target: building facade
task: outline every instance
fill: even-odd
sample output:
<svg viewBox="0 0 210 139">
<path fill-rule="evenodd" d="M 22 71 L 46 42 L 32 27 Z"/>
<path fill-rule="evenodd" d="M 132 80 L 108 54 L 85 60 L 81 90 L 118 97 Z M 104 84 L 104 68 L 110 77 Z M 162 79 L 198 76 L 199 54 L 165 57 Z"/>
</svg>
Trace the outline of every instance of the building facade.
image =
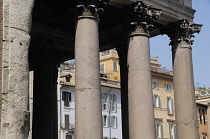
<svg viewBox="0 0 210 139">
<path fill-rule="evenodd" d="M 118 55 L 116 50 L 113 49 L 108 51 L 100 53 L 100 57 L 101 61 L 100 65 L 104 65 L 101 69 L 101 80 L 102 106 L 103 128 L 103 135 L 104 139 L 122 139 L 121 101 L 121 95 L 120 82 L 117 80 L 113 80 L 113 76 L 115 79 L 119 79 L 120 71 L 118 70 L 113 70 L 116 66 L 120 68 L 119 64 L 117 60 Z M 162 67 L 158 62 L 158 57 L 154 57 L 156 58 L 150 60 L 152 69 L 152 89 L 154 110 L 155 116 L 156 138 L 176 139 L 176 133 L 175 114 L 174 101 L 173 80 L 173 76 L 171 72 Z M 60 113 L 61 119 L 61 123 L 63 123 L 71 121 L 70 125 L 74 125 L 75 120 L 75 71 L 65 70 L 61 72 L 60 78 L 60 87 L 62 89 L 58 93 L 62 99 L 60 101 Z M 68 130 L 64 130 L 66 129 L 60 126 L 60 134 L 61 139 L 65 139 L 65 136 L 72 136 L 74 139 L 74 131 Z M 65 98 L 67 101 L 68 107 L 65 106 Z M 116 65 L 112 64 L 116 61 Z M 63 120 L 66 118 L 71 120 Z M 69 95 L 65 95 L 66 92 Z M 69 96 L 67 97 L 61 97 L 63 96 Z M 67 117 L 64 115 L 68 115 Z"/>
<path fill-rule="evenodd" d="M 101 104 L 102 109 L 103 125 L 103 139 L 122 139 L 121 110 L 121 103 L 120 86 L 120 82 L 107 79 L 108 78 L 101 78 L 101 97 L 102 95 Z M 58 92 L 58 96 L 61 98 L 58 102 L 59 107 L 60 111 L 58 111 L 58 115 L 60 115 L 59 123 L 59 139 L 75 139 L 75 85 L 75 72 L 73 71 L 61 71 L 60 82 L 60 89 Z"/>
<path fill-rule="evenodd" d="M 5 0 L 0 2 L 0 31 L 1 42 L 0 45 L 0 82 L 1 114 L 0 139 L 28 139 L 30 127 L 29 98 L 29 71 L 34 71 L 33 92 L 33 116 L 32 135 L 33 139 L 52 139 L 58 137 L 57 92 L 57 86 L 58 68 L 61 63 L 67 60 L 76 59 L 76 105 L 75 103 L 76 131 L 75 135 L 77 139 L 97 139 L 102 138 L 103 132 L 102 126 L 101 101 L 100 69 L 99 51 L 103 51 L 116 48 L 119 53 L 121 87 L 122 121 L 123 138 L 140 139 L 144 139 L 146 135 L 148 139 L 155 139 L 155 123 L 153 103 L 152 90 L 151 81 L 149 44 L 150 38 L 162 34 L 167 34 L 171 40 L 174 76 L 173 86 L 175 94 L 175 98 L 177 137 L 180 139 L 198 139 L 196 107 L 194 96 L 192 93 L 194 89 L 192 59 L 192 40 L 193 34 L 199 32 L 202 25 L 193 23 L 194 13 L 191 0 L 144 0 L 140 1 L 126 0 L 65 0 L 61 1 L 53 0 Z"/>
<path fill-rule="evenodd" d="M 210 88 L 197 88 L 195 91 L 196 98 L 197 110 L 198 119 L 199 129 L 200 139 L 209 139 L 210 137 Z"/>
</svg>

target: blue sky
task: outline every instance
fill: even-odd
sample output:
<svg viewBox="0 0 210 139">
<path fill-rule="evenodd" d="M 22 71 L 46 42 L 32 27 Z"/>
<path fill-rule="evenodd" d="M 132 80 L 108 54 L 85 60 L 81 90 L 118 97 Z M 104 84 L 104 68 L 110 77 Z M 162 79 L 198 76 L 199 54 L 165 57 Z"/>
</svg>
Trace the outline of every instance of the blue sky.
<svg viewBox="0 0 210 139">
<path fill-rule="evenodd" d="M 193 54 L 193 65 L 194 69 L 195 87 L 210 87 L 210 48 L 209 50 L 210 44 L 210 0 L 192 0 L 193 2 L 193 7 L 196 11 L 194 21 L 194 23 L 201 24 L 203 24 L 200 34 L 195 34 L 194 43 L 192 46 Z M 153 37 L 150 42 L 151 50 L 151 58 L 158 56 L 159 58 L 159 63 L 163 66 L 171 70 L 172 69 L 171 46 L 168 45 L 170 41 L 170 39 L 165 35 L 161 36 Z"/>
</svg>

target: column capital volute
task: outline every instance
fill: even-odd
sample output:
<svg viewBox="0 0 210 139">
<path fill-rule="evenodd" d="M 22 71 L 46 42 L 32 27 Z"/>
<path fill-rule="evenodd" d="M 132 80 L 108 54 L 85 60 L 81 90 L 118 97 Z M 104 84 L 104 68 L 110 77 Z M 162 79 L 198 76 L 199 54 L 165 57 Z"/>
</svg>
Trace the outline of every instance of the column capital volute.
<svg viewBox="0 0 210 139">
<path fill-rule="evenodd" d="M 78 3 L 77 7 L 78 11 L 78 19 L 83 18 L 92 18 L 99 19 L 99 14 L 103 13 L 104 12 L 104 8 L 103 7 L 110 1 L 108 0 L 79 0 Z"/>
<path fill-rule="evenodd" d="M 160 9 L 153 8 L 151 5 L 147 5 L 145 4 L 141 1 L 138 1 L 134 3 L 133 7 L 131 23 L 132 34 L 135 35 L 144 33 L 149 34 L 149 31 L 153 29 L 154 26 L 153 23 L 159 17 L 161 13 Z"/>
<path fill-rule="evenodd" d="M 199 33 L 201 29 L 202 25 L 198 24 L 195 24 L 185 19 L 181 20 L 175 23 L 171 23 L 172 26 L 170 27 L 170 31 L 166 32 L 166 33 L 170 38 L 171 40 L 170 45 L 174 46 L 175 45 L 180 45 L 182 47 L 190 48 L 191 50 L 191 45 L 192 45 L 194 41 L 190 38 L 194 37 L 193 33 Z"/>
</svg>

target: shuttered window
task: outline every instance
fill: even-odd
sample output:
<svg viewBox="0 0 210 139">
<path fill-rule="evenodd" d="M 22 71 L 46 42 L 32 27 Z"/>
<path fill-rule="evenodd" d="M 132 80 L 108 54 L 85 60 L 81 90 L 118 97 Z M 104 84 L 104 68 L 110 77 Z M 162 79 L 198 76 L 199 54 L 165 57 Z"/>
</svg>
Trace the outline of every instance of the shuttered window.
<svg viewBox="0 0 210 139">
<path fill-rule="evenodd" d="M 160 96 L 156 95 L 154 95 L 153 98 L 154 107 L 157 108 L 161 108 L 161 103 Z"/>
<path fill-rule="evenodd" d="M 113 112 L 117 112 L 117 102 L 116 95 L 112 94 L 110 94 L 111 102 L 111 111 Z"/>
<path fill-rule="evenodd" d="M 65 115 L 65 129 L 69 129 L 69 115 Z"/>
<path fill-rule="evenodd" d="M 199 109 L 200 120 L 200 124 L 206 124 L 205 120 L 204 109 Z"/>
<path fill-rule="evenodd" d="M 117 128 L 117 117 L 115 116 L 111 116 L 111 127 L 113 128 Z"/>
<path fill-rule="evenodd" d="M 117 64 L 116 62 L 113 62 L 113 71 L 118 71 Z"/>
<path fill-rule="evenodd" d="M 155 89 L 159 89 L 159 85 L 157 81 L 152 81 L 152 88 Z"/>
<path fill-rule="evenodd" d="M 100 73 L 105 73 L 105 69 L 104 71 L 105 67 L 104 64 L 100 64 Z"/>
<path fill-rule="evenodd" d="M 109 127 L 110 119 L 110 117 L 106 115 L 103 115 L 103 126 L 105 127 Z"/>
<path fill-rule="evenodd" d="M 168 114 L 174 114 L 174 102 L 172 98 L 168 97 L 167 98 L 167 108 Z"/>
<path fill-rule="evenodd" d="M 163 138 L 163 125 L 161 124 L 157 124 L 155 125 L 156 129 L 156 138 Z"/>
<path fill-rule="evenodd" d="M 165 91 L 170 92 L 172 91 L 172 86 L 170 84 L 166 84 L 164 85 L 165 87 Z"/>
<path fill-rule="evenodd" d="M 63 91 L 62 94 L 62 99 L 64 102 L 64 106 L 70 107 L 69 106 L 69 102 L 71 102 L 71 93 L 69 92 Z"/>
</svg>

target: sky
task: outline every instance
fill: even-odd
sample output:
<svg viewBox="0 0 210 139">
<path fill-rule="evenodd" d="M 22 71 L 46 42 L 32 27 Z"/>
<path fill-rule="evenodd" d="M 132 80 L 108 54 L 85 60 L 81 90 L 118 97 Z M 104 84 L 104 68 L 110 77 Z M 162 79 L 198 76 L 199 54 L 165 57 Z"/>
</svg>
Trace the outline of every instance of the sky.
<svg viewBox="0 0 210 139">
<path fill-rule="evenodd" d="M 194 42 L 192 46 L 193 59 L 194 77 L 195 83 L 195 87 L 210 87 L 210 0 L 192 0 L 193 2 L 193 7 L 196 11 L 194 21 L 194 23 L 199 24 L 203 24 L 203 26 L 200 33 L 198 34 L 194 34 L 196 38 L 193 38 Z M 171 46 L 167 45 L 170 43 L 170 38 L 169 40 L 168 36 L 164 35 L 163 36 L 159 35 L 159 36 L 151 38 L 150 43 L 151 58 L 158 56 L 159 58 L 159 64 L 160 64 L 164 67 L 169 68 L 167 69 L 172 70 L 172 61 Z"/>
</svg>

